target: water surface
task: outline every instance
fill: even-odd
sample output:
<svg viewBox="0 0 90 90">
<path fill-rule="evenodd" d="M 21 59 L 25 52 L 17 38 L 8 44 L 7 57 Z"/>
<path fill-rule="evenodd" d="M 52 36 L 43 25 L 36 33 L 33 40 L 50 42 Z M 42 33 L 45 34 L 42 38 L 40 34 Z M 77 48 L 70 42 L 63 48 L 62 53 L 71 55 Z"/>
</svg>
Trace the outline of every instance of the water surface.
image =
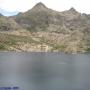
<svg viewBox="0 0 90 90">
<path fill-rule="evenodd" d="M 19 90 L 90 90 L 90 54 L 79 54 L 75 55 L 59 53 L 0 53 L 0 87 L 12 87 L 16 86 L 19 87 Z"/>
</svg>

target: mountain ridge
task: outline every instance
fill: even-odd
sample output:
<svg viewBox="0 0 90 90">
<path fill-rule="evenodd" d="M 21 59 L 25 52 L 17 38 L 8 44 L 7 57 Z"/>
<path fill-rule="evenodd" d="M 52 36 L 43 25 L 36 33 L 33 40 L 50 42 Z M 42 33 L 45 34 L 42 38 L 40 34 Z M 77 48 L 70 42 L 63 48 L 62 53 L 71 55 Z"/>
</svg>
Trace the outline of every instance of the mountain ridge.
<svg viewBox="0 0 90 90">
<path fill-rule="evenodd" d="M 64 12 L 64 11 L 74 11 L 74 12 L 78 12 L 74 7 L 72 7 L 69 9 L 68 10 L 60 11 L 59 10 L 54 10 L 54 9 L 46 7 L 46 5 L 44 3 L 41 2 L 39 2 L 33 6 L 32 8 L 24 12 L 19 12 L 17 13 L 17 16 L 19 13 L 25 13 L 34 8 L 34 7 L 41 6 L 45 8 L 47 8 L 53 10 L 53 11 L 57 11 L 57 12 Z M 87 14 L 87 13 L 81 13 L 82 14 L 90 15 L 90 14 Z M 12 17 L 12 16 L 8 16 L 8 17 Z M 16 16 L 16 14 L 14 15 L 13 16 Z M 2 14 L 0 13 L 2 15 Z M 79 12 L 80 13 L 80 12 Z M 4 16 L 4 15 L 3 16 Z"/>
<path fill-rule="evenodd" d="M 42 3 L 40 3 L 42 2 L 38 3 L 31 9 L 24 13 L 19 13 L 18 15 L 9 17 L 0 16 L 1 20 L 0 18 L 1 27 L 0 25 L 1 38 L 4 37 L 6 42 L 5 42 L 1 40 L 1 47 L 1 49 L 4 44 L 5 46 L 4 50 L 17 51 L 34 51 L 39 52 L 37 51 L 52 52 L 59 52 L 76 53 L 80 53 L 89 52 L 90 50 L 90 15 L 86 14 L 79 13 L 77 10 L 72 7 L 71 9 L 65 11 L 59 12 L 51 9 L 47 7 Z M 7 45 L 5 44 L 3 43 L 7 43 Z M 3 30 L 3 34 L 2 32 Z M 8 40 L 8 44 L 7 42 Z M 4 34 L 6 35 L 3 35 Z"/>
</svg>

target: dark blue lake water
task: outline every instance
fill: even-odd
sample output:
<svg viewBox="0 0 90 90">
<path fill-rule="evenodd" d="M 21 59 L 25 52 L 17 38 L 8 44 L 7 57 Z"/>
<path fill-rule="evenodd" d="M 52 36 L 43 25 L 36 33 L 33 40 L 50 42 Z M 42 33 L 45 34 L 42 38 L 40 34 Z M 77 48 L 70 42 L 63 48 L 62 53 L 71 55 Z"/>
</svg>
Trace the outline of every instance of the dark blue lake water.
<svg viewBox="0 0 90 90">
<path fill-rule="evenodd" d="M 90 54 L 80 54 L 74 55 L 70 54 L 56 53 L 17 53 L 11 52 L 13 53 L 0 53 L 0 87 L 19 87 L 19 90 L 90 90 Z"/>
</svg>

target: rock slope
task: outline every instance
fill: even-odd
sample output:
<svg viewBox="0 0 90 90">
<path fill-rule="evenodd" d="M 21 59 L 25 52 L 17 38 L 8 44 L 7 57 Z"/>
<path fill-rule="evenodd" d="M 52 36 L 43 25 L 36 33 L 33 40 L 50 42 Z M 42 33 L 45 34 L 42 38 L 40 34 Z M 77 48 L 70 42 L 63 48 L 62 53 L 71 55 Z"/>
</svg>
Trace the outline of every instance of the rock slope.
<svg viewBox="0 0 90 90">
<path fill-rule="evenodd" d="M 10 17 L 5 17 L 1 15 L 0 18 L 0 50 L 5 51 L 22 51 L 47 52 L 60 52 L 75 53 L 79 53 L 90 52 L 90 15 L 80 13 L 73 8 L 73 6 L 71 9 L 61 12 L 55 11 L 46 7 L 42 2 L 38 3 L 30 10 L 24 13 L 19 13 L 18 15 Z"/>
</svg>

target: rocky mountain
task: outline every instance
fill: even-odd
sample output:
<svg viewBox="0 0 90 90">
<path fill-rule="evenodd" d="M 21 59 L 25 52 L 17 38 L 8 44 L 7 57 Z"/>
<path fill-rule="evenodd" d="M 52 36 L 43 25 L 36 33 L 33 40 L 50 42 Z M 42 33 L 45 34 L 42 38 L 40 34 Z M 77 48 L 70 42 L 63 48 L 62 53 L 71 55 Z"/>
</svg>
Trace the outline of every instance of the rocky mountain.
<svg viewBox="0 0 90 90">
<path fill-rule="evenodd" d="M 53 31 L 52 27 L 53 28 L 55 29 L 53 30 L 59 32 L 60 30 L 61 29 L 57 30 L 59 28 L 65 27 L 70 30 L 74 30 L 79 29 L 81 30 L 88 26 L 90 26 L 90 15 L 88 15 L 82 14 L 76 11 L 73 7 L 69 10 L 61 12 L 59 12 L 52 10 L 48 8 L 42 3 L 41 2 L 37 4 L 32 8 L 32 9 L 24 13 L 21 13 L 14 17 L 16 22 L 22 26 L 22 27 L 31 31 L 39 31 L 37 30 L 41 31 L 39 30 L 43 31 L 41 30 L 47 31 L 45 30 L 52 31 Z"/>
<path fill-rule="evenodd" d="M 47 7 L 42 3 L 38 3 L 30 10 L 24 13 L 19 13 L 18 15 L 10 17 L 5 17 L 1 15 L 0 18 L 0 31 L 1 31 L 5 31 L 3 33 L 1 32 L 1 38 L 3 37 L 6 38 L 2 41 L 0 42 L 8 41 L 7 48 L 6 47 L 6 46 L 2 49 L 3 46 L 3 43 L 1 47 L 2 51 L 3 49 L 9 51 L 7 50 L 14 51 L 46 51 L 44 52 L 53 51 L 59 52 L 61 51 L 69 53 L 89 52 L 90 50 L 90 15 L 80 13 L 77 11 L 72 7 L 71 9 L 61 12 L 56 11 L 51 9 Z M 6 42 L 5 43 L 4 45 L 6 45 Z M 7 31 L 9 32 L 6 32 Z M 6 35 L 3 35 L 4 34 Z M 11 43 L 13 44 L 10 44 Z"/>
</svg>

